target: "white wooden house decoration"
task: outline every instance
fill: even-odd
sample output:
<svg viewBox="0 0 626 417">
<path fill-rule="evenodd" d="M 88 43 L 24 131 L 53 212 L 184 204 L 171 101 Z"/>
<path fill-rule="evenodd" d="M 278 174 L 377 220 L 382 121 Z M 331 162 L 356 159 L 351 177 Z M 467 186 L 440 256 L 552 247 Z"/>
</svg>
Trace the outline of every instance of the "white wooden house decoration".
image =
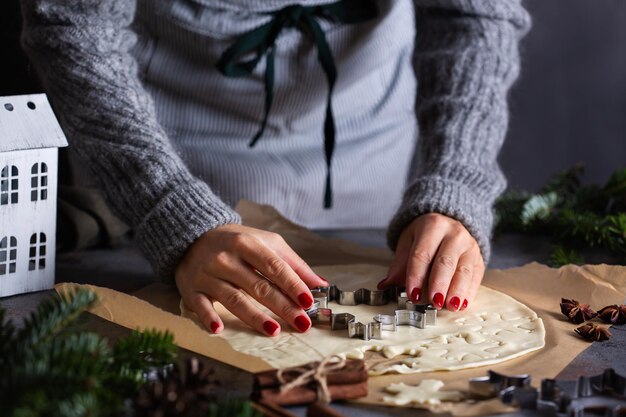
<svg viewBox="0 0 626 417">
<path fill-rule="evenodd" d="M 0 297 L 52 288 L 54 284 L 58 148 L 68 145 L 45 94 L 0 97 Z"/>
</svg>

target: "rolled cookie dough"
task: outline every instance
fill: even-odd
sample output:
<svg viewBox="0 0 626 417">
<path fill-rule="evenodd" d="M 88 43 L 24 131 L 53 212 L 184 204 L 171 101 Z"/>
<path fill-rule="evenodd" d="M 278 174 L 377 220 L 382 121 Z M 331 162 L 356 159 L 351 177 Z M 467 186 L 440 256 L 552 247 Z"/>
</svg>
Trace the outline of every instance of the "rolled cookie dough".
<svg viewBox="0 0 626 417">
<path fill-rule="evenodd" d="M 226 339 L 235 350 L 262 358 L 274 367 L 295 366 L 335 354 L 351 358 L 364 358 L 366 351 L 380 352 L 387 360 L 377 362 L 370 370 L 370 374 L 377 375 L 388 373 L 413 373 L 440 370 L 455 370 L 499 363 L 539 349 L 544 346 L 545 332 L 542 320 L 529 308 L 507 295 L 482 286 L 469 309 L 457 313 L 441 310 L 438 316 L 437 325 L 420 329 L 407 326 L 399 326 L 397 332 L 384 332 L 385 339 L 365 341 L 347 338 L 347 331 L 333 331 L 323 326 L 314 327 L 304 334 L 294 331 L 292 327 L 280 320 L 282 331 L 278 336 L 270 338 L 256 333 L 216 302 L 215 306 L 225 325 L 224 332 L 218 336 Z M 376 284 L 387 272 L 387 268 L 379 265 L 339 265 L 314 268 L 315 272 L 346 290 L 364 287 L 375 288 Z M 330 307 L 336 312 L 346 312 L 356 315 L 357 321 L 368 322 L 378 313 L 392 314 L 396 308 L 394 302 L 383 306 L 341 306 L 331 302 Z M 194 318 L 194 314 L 188 311 L 181 302 L 182 315 Z"/>
</svg>

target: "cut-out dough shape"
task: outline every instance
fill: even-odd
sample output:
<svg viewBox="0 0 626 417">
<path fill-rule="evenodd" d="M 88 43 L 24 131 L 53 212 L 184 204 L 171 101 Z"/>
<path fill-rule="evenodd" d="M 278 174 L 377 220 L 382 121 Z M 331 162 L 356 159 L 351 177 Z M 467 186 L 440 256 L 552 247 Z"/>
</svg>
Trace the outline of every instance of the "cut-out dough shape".
<svg viewBox="0 0 626 417">
<path fill-rule="evenodd" d="M 280 320 L 282 331 L 278 336 L 272 338 L 258 334 L 217 303 L 215 307 L 225 325 L 224 332 L 219 337 L 224 337 L 235 350 L 262 358 L 275 368 L 295 366 L 336 354 L 350 358 L 363 359 L 366 351 L 378 351 L 388 359 L 370 368 L 370 375 L 390 373 L 412 373 L 439 370 L 456 370 L 499 363 L 539 349 L 544 346 L 545 332 L 542 320 L 530 309 L 509 296 L 482 286 L 469 309 L 456 313 L 440 310 L 437 319 L 437 325 L 419 329 L 408 326 L 399 326 L 397 332 L 385 332 L 385 340 L 374 340 L 366 341 L 347 338 L 344 331 L 332 331 L 326 326 L 314 327 L 304 334 L 294 331 L 290 325 Z M 376 284 L 387 272 L 387 268 L 375 265 L 342 265 L 313 268 L 315 272 L 330 279 L 334 283 L 347 290 L 364 287 L 375 288 Z M 330 303 L 330 308 L 355 315 L 357 321 L 368 322 L 377 314 L 392 314 L 396 308 L 394 302 L 380 307 L 366 305 L 346 306 Z M 183 315 L 196 319 L 181 303 Z"/>
<path fill-rule="evenodd" d="M 394 396 L 387 396 L 383 397 L 383 402 L 394 405 L 403 406 L 411 404 L 416 405 L 439 405 L 442 401 L 453 402 L 457 402 L 464 399 L 463 393 L 459 391 L 440 391 L 445 384 L 439 380 L 426 379 L 421 381 L 418 386 L 413 386 L 402 383 L 397 383 L 391 384 L 385 387 L 385 391 L 395 394 Z"/>
</svg>

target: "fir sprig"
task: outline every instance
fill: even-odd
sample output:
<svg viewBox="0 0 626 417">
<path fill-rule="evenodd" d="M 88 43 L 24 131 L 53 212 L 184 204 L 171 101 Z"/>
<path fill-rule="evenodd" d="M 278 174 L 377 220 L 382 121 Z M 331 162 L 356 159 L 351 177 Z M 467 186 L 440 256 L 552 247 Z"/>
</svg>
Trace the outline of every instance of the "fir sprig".
<svg viewBox="0 0 626 417">
<path fill-rule="evenodd" d="M 579 251 L 588 248 L 602 249 L 626 262 L 626 168 L 615 171 L 604 186 L 582 184 L 583 167 L 578 165 L 573 168 L 555 175 L 536 195 L 517 191 L 508 191 L 496 202 L 496 232 L 520 232 L 529 234 L 550 236 L 557 247 L 550 258 L 550 262 L 556 266 L 568 263 L 579 263 L 584 261 Z"/>
<path fill-rule="evenodd" d="M 57 334 L 72 324 L 83 311 L 85 311 L 95 303 L 97 298 L 94 292 L 83 289 L 81 289 L 73 293 L 64 293 L 43 301 L 38 305 L 36 309 L 25 322 L 23 328 L 17 333 L 15 341 L 19 344 L 25 344 L 29 346 L 34 346 L 45 343 Z"/>
<path fill-rule="evenodd" d="M 42 302 L 18 330 L 5 316 L 5 310 L 0 307 L 0 416 L 5 417 L 99 417 L 130 416 L 140 391 L 154 382 L 149 380 L 151 375 L 158 373 L 177 360 L 177 350 L 171 333 L 149 330 L 142 333 L 134 332 L 111 347 L 106 339 L 97 334 L 78 329 L 75 325 L 79 316 L 97 301 L 95 294 L 88 290 L 80 289 L 77 291 L 55 296 Z M 248 417 L 259 414 L 253 412 L 248 401 L 242 400 L 221 401 L 214 397 L 197 397 L 206 399 L 202 415 L 197 412 L 201 409 L 191 407 L 189 416 L 215 417 L 219 416 Z M 211 386 L 214 382 L 207 377 L 212 373 L 209 369 L 191 374 L 187 372 L 182 379 L 169 379 L 167 383 L 177 385 L 177 390 L 192 396 L 200 387 Z M 155 415 L 166 416 L 160 410 Z"/>
<path fill-rule="evenodd" d="M 126 338 L 119 341 L 114 348 L 109 371 L 123 378 L 124 387 L 120 387 L 130 392 L 135 393 L 137 389 L 145 382 L 145 374 L 147 369 L 160 369 L 176 360 L 176 351 L 173 347 L 173 334 L 167 333 L 143 332 L 145 333 L 134 332 Z"/>
<path fill-rule="evenodd" d="M 78 330 L 74 326 L 79 315 L 96 302 L 95 293 L 84 289 L 73 292 L 54 296 L 42 302 L 17 332 L 12 323 L 4 319 L 4 310 L 0 309 L 0 400 L 4 416 L 16 417 L 45 416 L 111 416 L 124 410 L 126 398 L 133 396 L 149 371 L 155 364 L 159 366 L 175 358 L 176 348 L 171 334 L 154 331 L 148 331 L 142 334 L 136 332 L 122 340 L 111 350 L 106 339 L 97 334 Z"/>
<path fill-rule="evenodd" d="M 584 263 L 584 258 L 577 252 L 573 250 L 568 250 L 561 246 L 557 246 L 554 250 L 550 256 L 549 261 L 549 266 L 557 267 L 568 264 L 580 264 Z"/>
</svg>

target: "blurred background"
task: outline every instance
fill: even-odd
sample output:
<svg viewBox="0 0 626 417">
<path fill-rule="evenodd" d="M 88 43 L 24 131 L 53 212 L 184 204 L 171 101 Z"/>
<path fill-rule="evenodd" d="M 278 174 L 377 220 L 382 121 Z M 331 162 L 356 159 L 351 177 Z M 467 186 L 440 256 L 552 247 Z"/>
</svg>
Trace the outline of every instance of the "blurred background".
<svg viewBox="0 0 626 417">
<path fill-rule="evenodd" d="M 626 168 L 626 0 L 527 0 L 523 3 L 533 17 L 533 29 L 522 42 L 522 73 L 510 96 L 511 115 L 509 132 L 500 156 L 500 160 L 511 187 L 534 191 L 546 182 L 552 173 L 568 168 L 579 162 L 585 165 L 585 182 L 603 183 L 616 168 Z"/>
<path fill-rule="evenodd" d="M 522 43 L 522 74 L 510 94 L 511 116 L 507 140 L 501 152 L 500 160 L 511 187 L 535 192 L 552 174 L 580 163 L 584 164 L 586 172 L 583 180 L 587 183 L 604 183 L 613 170 L 626 167 L 626 0 L 526 0 L 524 4 L 533 17 L 533 28 Z M 21 53 L 17 42 L 19 31 L 19 0 L 1 0 L 0 5 L 0 27 L 3 62 L 0 80 L 0 96 L 40 91 L 29 77 L 26 62 Z"/>
</svg>

